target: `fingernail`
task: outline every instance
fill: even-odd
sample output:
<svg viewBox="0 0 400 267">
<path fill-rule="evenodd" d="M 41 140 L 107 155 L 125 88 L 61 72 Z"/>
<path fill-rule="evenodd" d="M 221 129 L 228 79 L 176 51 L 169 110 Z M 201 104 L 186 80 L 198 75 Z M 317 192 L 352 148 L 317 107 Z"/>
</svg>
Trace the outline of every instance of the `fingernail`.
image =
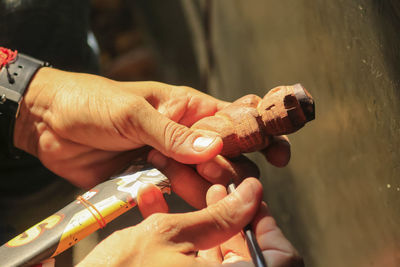
<svg viewBox="0 0 400 267">
<path fill-rule="evenodd" d="M 222 171 L 219 165 L 214 162 L 207 162 L 209 163 L 205 163 L 203 169 L 203 174 L 208 177 L 211 178 L 215 179 L 220 177 L 222 173 Z"/>
<path fill-rule="evenodd" d="M 155 165 L 153 166 L 159 169 L 163 169 L 167 166 L 168 160 L 168 158 L 164 156 L 164 155 L 159 152 L 155 150 L 154 150 L 150 152 L 148 157 L 151 164 Z"/>
<path fill-rule="evenodd" d="M 214 142 L 215 138 L 216 137 L 207 137 L 201 136 L 197 138 L 196 138 L 194 142 L 193 143 L 193 147 L 196 151 L 200 152 L 204 150 L 208 147 Z"/>
</svg>

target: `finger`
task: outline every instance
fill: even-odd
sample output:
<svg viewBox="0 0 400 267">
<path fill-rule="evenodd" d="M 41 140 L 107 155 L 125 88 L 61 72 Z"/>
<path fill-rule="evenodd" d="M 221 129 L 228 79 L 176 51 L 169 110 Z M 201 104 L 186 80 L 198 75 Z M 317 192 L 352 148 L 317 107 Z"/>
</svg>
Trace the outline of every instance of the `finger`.
<svg viewBox="0 0 400 267">
<path fill-rule="evenodd" d="M 185 164 L 194 164 L 206 161 L 216 156 L 222 149 L 222 140 L 217 133 L 198 130 L 193 130 L 170 119 L 160 113 L 152 107 L 149 103 L 142 103 L 143 108 L 138 111 L 139 114 L 133 114 L 132 122 L 137 120 L 138 126 L 140 126 L 139 137 L 142 142 L 153 147 L 165 155 Z"/>
<path fill-rule="evenodd" d="M 194 123 L 202 118 L 214 115 L 217 111 L 230 104 L 229 103 L 217 99 L 211 96 L 198 91 L 192 88 L 184 86 L 169 86 L 169 90 L 165 87 L 157 91 L 155 96 L 152 98 L 158 98 L 160 102 L 156 105 L 153 105 L 158 111 L 172 120 L 189 127 Z M 147 98 L 149 102 L 152 99 Z"/>
<path fill-rule="evenodd" d="M 218 184 L 216 185 L 211 186 L 207 192 L 206 199 L 207 205 L 211 205 L 216 203 L 227 195 L 226 188 L 223 186 Z M 205 250 L 200 250 L 198 253 L 198 257 L 199 257 L 208 261 L 209 262 L 216 262 L 220 263 L 223 261 L 223 257 L 219 246 L 218 246 Z"/>
<path fill-rule="evenodd" d="M 197 121 L 205 117 L 212 116 L 218 111 L 230 104 L 230 103 L 219 100 L 211 96 L 197 91 L 197 93 L 192 93 L 189 101 L 186 107 L 186 111 L 182 118 L 178 122 L 189 127 Z M 189 88 L 190 89 L 196 91 L 196 90 Z M 188 87 L 183 87 L 186 88 Z M 189 91 L 192 92 L 194 91 Z"/>
<path fill-rule="evenodd" d="M 259 181 L 254 178 L 247 178 L 239 185 L 235 191 L 216 203 L 202 210 L 186 214 L 181 214 L 176 219 L 180 222 L 179 231 L 173 239 L 177 243 L 191 244 L 193 246 L 190 250 L 194 251 L 208 249 L 224 242 L 239 232 L 253 217 L 257 211 L 262 197 L 262 187 Z"/>
<path fill-rule="evenodd" d="M 205 262 L 212 263 L 220 263 L 224 260 L 223 259 L 219 246 L 214 247 L 209 249 L 203 250 L 198 251 L 197 256 L 199 258 L 205 260 Z"/>
<path fill-rule="evenodd" d="M 271 164 L 277 167 L 283 167 L 287 165 L 289 163 L 291 155 L 291 151 L 290 144 L 289 140 L 287 136 L 283 135 L 284 136 L 277 136 L 271 137 L 271 141 L 268 147 L 260 151 Z"/>
<path fill-rule="evenodd" d="M 245 240 L 241 232 L 239 232 L 228 240 L 220 245 L 220 250 L 221 262 L 225 264 L 225 263 L 229 263 L 247 260 L 251 259 L 246 246 Z M 216 203 L 227 195 L 226 188 L 220 185 L 213 185 L 207 193 L 207 205 L 211 205 Z"/>
<path fill-rule="evenodd" d="M 219 258 L 221 263 L 228 263 L 240 261 L 249 259 L 249 255 L 248 255 L 246 246 L 245 245 L 245 241 L 240 231 L 227 241 L 223 243 L 219 246 Z M 214 185 L 207 191 L 207 205 L 209 206 L 216 203 L 222 199 L 227 195 L 226 188 L 221 185 Z"/>
<path fill-rule="evenodd" d="M 83 166 L 77 166 L 72 163 L 66 162 L 59 162 L 55 168 L 62 169 L 63 175 L 60 170 L 60 175 L 72 183 L 77 186 L 85 189 L 89 189 L 93 187 L 108 178 L 109 178 L 125 168 L 132 163 L 132 155 L 136 154 L 131 152 L 133 151 L 127 151 L 94 163 Z M 56 173 L 58 171 L 53 171 Z"/>
<path fill-rule="evenodd" d="M 135 82 L 133 83 L 127 83 L 128 86 L 135 87 L 135 93 L 143 97 L 159 112 L 172 120 L 189 127 L 195 122 L 201 118 L 214 115 L 214 114 L 231 103 L 220 100 L 190 87 L 184 86 L 175 86 L 157 82 Z"/>
<path fill-rule="evenodd" d="M 55 134 L 54 131 L 48 128 L 42 132 L 38 145 L 37 156 L 46 167 L 56 174 L 66 179 L 75 185 L 82 188 L 89 189 L 113 175 L 118 171 L 125 167 L 131 162 L 134 157 L 138 156 L 135 151 L 119 152 L 107 151 L 96 149 L 79 144 L 63 138 Z"/>
<path fill-rule="evenodd" d="M 166 157 L 157 150 L 152 150 L 148 156 L 148 161 L 161 171 L 164 175 L 168 177 L 171 183 L 171 187 L 174 192 L 182 198 L 189 204 L 198 209 L 206 207 L 206 195 L 207 191 L 211 184 L 202 178 L 195 170 L 188 166 L 180 163 L 172 159 Z"/>
<path fill-rule="evenodd" d="M 247 261 L 251 260 L 245 240 L 242 234 L 243 233 L 238 233 L 227 241 L 223 243 L 220 247 L 223 258 L 223 262 L 224 264 L 242 261 Z"/>
<path fill-rule="evenodd" d="M 192 164 L 198 161 L 204 161 L 204 157 L 211 158 L 212 151 L 216 149 L 214 156 L 219 153 L 222 141 L 217 139 L 215 145 L 209 140 L 201 139 L 196 142 L 194 141 L 198 136 L 215 138 L 214 137 L 218 136 L 214 133 L 208 133 L 190 130 L 184 126 L 190 126 L 196 121 L 204 117 L 211 116 L 230 103 L 222 101 L 189 87 L 181 86 L 173 86 L 166 84 L 154 82 L 135 82 L 134 84 L 130 83 L 125 83 L 129 87 L 135 87 L 135 94 L 140 95 L 144 98 L 146 103 L 137 103 L 142 107 L 133 114 L 133 120 L 139 120 L 139 124 L 143 129 L 144 135 L 141 139 L 150 141 L 145 143 L 151 145 L 166 155 L 184 163 Z M 209 147 L 211 151 L 204 150 L 205 146 L 210 141 Z M 175 149 L 174 144 L 181 148 L 180 150 Z"/>
<path fill-rule="evenodd" d="M 232 179 L 238 185 L 244 178 L 251 177 L 259 177 L 259 170 L 256 164 L 254 163 L 246 157 L 242 155 L 234 159 L 229 160 L 222 156 L 219 155 L 214 158 L 206 162 L 197 165 L 197 171 L 201 176 L 209 181 L 213 184 L 218 184 L 227 185 Z"/>
<path fill-rule="evenodd" d="M 138 199 L 138 207 L 144 219 L 151 215 L 155 213 L 168 213 L 169 209 L 167 204 L 164 198 L 162 193 L 158 187 L 152 184 L 145 184 L 139 187 L 137 201 Z"/>
<path fill-rule="evenodd" d="M 228 195 L 227 194 L 226 187 L 221 185 L 216 184 L 216 185 L 211 186 L 207 192 L 206 198 L 207 206 L 209 206 L 216 203 Z"/>
<path fill-rule="evenodd" d="M 296 250 L 291 244 L 285 237 L 280 229 L 277 225 L 275 220 L 271 215 L 265 202 L 263 202 L 260 206 L 256 216 L 253 221 L 252 226 L 254 231 L 261 250 L 262 250 L 268 266 L 304 266 L 303 261 Z"/>
</svg>

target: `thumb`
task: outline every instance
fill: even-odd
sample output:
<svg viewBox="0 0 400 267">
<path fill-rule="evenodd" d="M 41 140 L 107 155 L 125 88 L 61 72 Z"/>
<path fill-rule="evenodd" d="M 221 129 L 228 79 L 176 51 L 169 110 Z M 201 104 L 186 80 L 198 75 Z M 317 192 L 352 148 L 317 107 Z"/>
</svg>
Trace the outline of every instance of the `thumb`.
<svg viewBox="0 0 400 267">
<path fill-rule="evenodd" d="M 174 237 L 174 241 L 180 243 L 185 243 L 190 242 L 193 246 L 193 251 L 203 250 L 211 248 L 224 242 L 242 230 L 242 228 L 250 222 L 258 210 L 262 199 L 262 185 L 256 178 L 247 178 L 241 183 L 235 191 L 216 203 L 196 212 L 191 213 L 181 214 L 182 218 L 178 218 L 180 223 L 180 232 Z"/>
<path fill-rule="evenodd" d="M 193 130 L 185 126 L 171 120 L 157 111 L 148 103 L 146 114 L 146 116 L 139 116 L 140 123 L 142 130 L 141 137 L 142 141 L 158 150 L 165 155 L 185 164 L 196 164 L 207 161 L 219 154 L 223 147 L 222 139 L 216 133 L 199 130 Z"/>
</svg>

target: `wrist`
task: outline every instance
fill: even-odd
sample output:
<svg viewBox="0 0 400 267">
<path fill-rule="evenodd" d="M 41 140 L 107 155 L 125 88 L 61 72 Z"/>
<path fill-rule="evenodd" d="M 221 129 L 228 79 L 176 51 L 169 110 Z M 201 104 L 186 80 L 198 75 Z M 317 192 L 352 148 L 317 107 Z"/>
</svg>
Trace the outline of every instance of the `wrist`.
<svg viewBox="0 0 400 267">
<path fill-rule="evenodd" d="M 19 107 L 19 113 L 16 119 L 14 129 L 13 141 L 16 148 L 23 150 L 37 157 L 37 147 L 40 134 L 45 128 L 44 116 L 50 105 L 52 97 L 51 89 L 49 91 L 48 80 L 52 74 L 53 69 L 46 67 L 44 67 L 39 69 L 32 79 L 26 90 Z"/>
<path fill-rule="evenodd" d="M 48 64 L 39 60 L 6 48 L 0 46 L 0 109 L 1 123 L 2 125 L 0 130 L 2 141 L 6 143 L 2 147 L 1 156 L 15 158 L 19 158 L 20 154 L 13 141 L 15 123 L 19 113 L 21 103 L 25 92 L 36 72 L 43 66 L 48 66 Z"/>
</svg>

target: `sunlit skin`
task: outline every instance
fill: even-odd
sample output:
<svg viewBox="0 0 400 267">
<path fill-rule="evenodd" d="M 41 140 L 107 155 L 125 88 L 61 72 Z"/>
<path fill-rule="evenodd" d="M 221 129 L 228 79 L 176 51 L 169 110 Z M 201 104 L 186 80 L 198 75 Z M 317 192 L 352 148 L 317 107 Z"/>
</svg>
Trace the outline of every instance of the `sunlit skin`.
<svg viewBox="0 0 400 267">
<path fill-rule="evenodd" d="M 218 155 L 223 145 L 218 133 L 194 131 L 189 127 L 201 118 L 212 115 L 229 104 L 191 88 L 154 82 L 117 82 L 99 76 L 68 72 L 42 67 L 34 77 L 24 96 L 16 122 L 14 134 L 14 145 L 37 157 L 50 170 L 80 187 L 89 188 L 118 172 L 137 158 L 143 158 L 143 147 L 152 147 L 146 159 L 168 176 L 175 192 L 199 211 L 182 214 L 166 214 L 168 207 L 158 189 L 150 186 L 140 191 L 138 200 L 140 210 L 146 219 L 139 225 L 114 233 L 91 252 L 79 266 L 165 266 L 170 263 L 176 266 L 202 266 L 219 265 L 224 262 L 248 261 L 249 257 L 245 249 L 243 237 L 239 234 L 242 228 L 253 219 L 254 229 L 269 266 L 302 266 L 296 251 L 284 237 L 262 201 L 262 186 L 255 178 L 248 179 L 240 185 L 235 193 L 227 196 L 224 187 L 231 179 L 238 183 L 249 175 L 255 176 L 259 174 L 256 166 L 244 156 L 231 160 Z M 278 167 L 286 166 L 290 158 L 290 145 L 286 136 L 272 137 L 269 146 L 261 151 L 269 162 Z"/>
<path fill-rule="evenodd" d="M 168 207 L 164 200 L 161 192 L 154 186 L 148 185 L 140 190 L 139 199 L 139 208 L 146 219 L 138 225 L 116 232 L 102 242 L 80 263 L 77 267 L 92 266 L 220 266 L 226 263 L 233 263 L 233 266 L 253 266 L 243 237 L 240 230 L 253 219 L 252 226 L 269 267 L 297 267 L 304 266 L 303 262 L 294 248 L 284 236 L 269 213 L 267 205 L 262 200 L 262 187 L 259 181 L 253 178 L 248 178 L 231 194 L 227 196 L 226 189 L 221 185 L 214 185 L 208 190 L 207 197 L 208 207 L 199 211 L 180 214 L 167 214 Z"/>
<path fill-rule="evenodd" d="M 137 157 L 143 157 L 143 152 L 138 149 L 146 145 L 153 147 L 163 155 L 179 162 L 179 173 L 193 174 L 191 181 L 206 185 L 198 190 L 188 198 L 184 197 L 187 202 L 197 202 L 190 199 L 203 199 L 202 203 L 194 203 L 197 208 L 205 207 L 205 192 L 212 183 L 226 183 L 233 167 L 240 170 L 240 163 L 229 163 L 221 157 L 216 158 L 222 147 L 222 142 L 217 133 L 213 134 L 194 131 L 189 128 L 192 124 L 203 117 L 212 115 L 230 103 L 215 98 L 188 87 L 176 86 L 155 82 L 118 82 L 94 75 L 67 72 L 49 68 L 41 68 L 33 79 L 24 96 L 16 123 L 14 134 L 14 145 L 37 157 L 47 168 L 76 185 L 85 188 L 90 188 L 124 168 Z M 276 137 L 268 148 L 263 152 L 271 163 L 277 166 L 285 166 L 290 159 L 290 145 L 285 137 Z M 220 170 L 220 177 L 211 177 L 204 171 L 206 166 L 213 161 Z M 173 181 L 175 191 L 183 196 L 191 184 L 181 185 Z M 189 166 L 183 164 L 197 164 L 197 171 L 188 170 Z M 181 175 L 169 176 L 171 180 L 183 179 Z M 200 142 L 194 141 L 200 137 Z"/>
</svg>

